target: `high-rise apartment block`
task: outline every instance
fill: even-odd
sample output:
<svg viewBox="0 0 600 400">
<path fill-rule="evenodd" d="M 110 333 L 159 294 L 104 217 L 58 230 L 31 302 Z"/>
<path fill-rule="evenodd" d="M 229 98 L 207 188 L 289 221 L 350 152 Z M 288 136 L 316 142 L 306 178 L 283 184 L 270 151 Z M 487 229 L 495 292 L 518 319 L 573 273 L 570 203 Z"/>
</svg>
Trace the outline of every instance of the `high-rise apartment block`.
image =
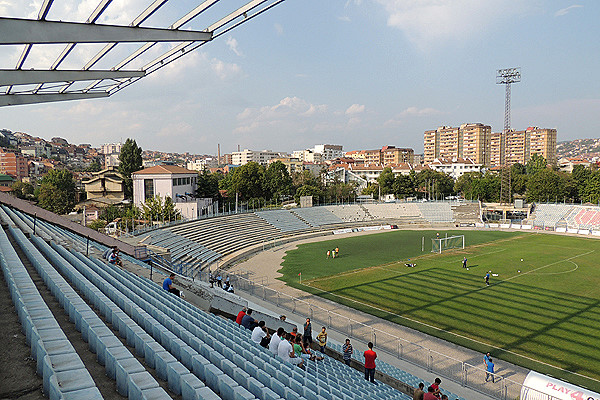
<svg viewBox="0 0 600 400">
<path fill-rule="evenodd" d="M 457 158 L 469 158 L 476 163 L 485 165 L 489 164 L 490 153 L 489 155 L 491 127 L 480 123 L 473 124 L 464 124 L 459 127 L 442 126 L 435 130 L 426 131 L 424 134 L 424 162 L 427 164 L 431 163 L 438 158 L 450 159 Z"/>
<path fill-rule="evenodd" d="M 0 148 L 0 174 L 10 175 L 14 178 L 19 181 L 28 176 L 28 166 L 27 161 L 23 155 L 20 152 L 3 148 Z"/>
<path fill-rule="evenodd" d="M 232 164 L 239 165 L 244 165 L 250 162 L 255 162 L 266 166 L 270 160 L 280 157 L 280 153 L 274 152 L 272 150 L 254 151 L 248 149 L 244 149 L 246 150 L 231 153 Z"/>
<path fill-rule="evenodd" d="M 556 163 L 556 139 L 557 133 L 555 129 L 546 129 L 535 127 L 530 127 L 522 131 L 511 131 L 504 133 L 492 133 L 489 125 L 477 124 L 464 124 L 459 127 L 451 127 L 443 126 L 435 130 L 425 131 L 424 136 L 424 163 L 429 164 L 438 158 L 453 159 L 464 158 L 485 166 L 511 165 L 517 163 L 526 164 L 534 153 L 542 156 L 551 164 Z"/>
</svg>

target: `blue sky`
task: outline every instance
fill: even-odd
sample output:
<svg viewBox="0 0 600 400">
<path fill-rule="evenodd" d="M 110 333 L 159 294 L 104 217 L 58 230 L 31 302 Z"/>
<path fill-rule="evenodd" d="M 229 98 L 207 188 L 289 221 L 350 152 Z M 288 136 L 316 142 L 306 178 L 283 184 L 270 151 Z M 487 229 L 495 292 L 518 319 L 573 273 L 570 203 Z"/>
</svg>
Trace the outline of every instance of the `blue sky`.
<svg viewBox="0 0 600 400">
<path fill-rule="evenodd" d="M 85 101 L 0 108 L 0 127 L 48 138 L 59 135 L 75 143 L 103 144 L 133 138 L 145 149 L 215 154 L 219 142 L 223 153 L 242 148 L 290 151 L 324 143 L 343 144 L 345 151 L 386 146 L 412 147 L 422 153 L 424 131 L 443 125 L 455 126 L 469 121 L 490 124 L 494 132 L 502 130 L 504 111 L 504 87 L 495 84 L 495 73 L 498 68 L 522 67 L 522 82 L 512 87 L 512 127 L 520 130 L 532 125 L 558 129 L 558 140 L 600 137 L 600 23 L 600 2 L 594 0 L 563 1 L 555 0 L 287 0 L 271 10 L 109 98 Z M 84 21 L 99 0 L 56 0 L 49 18 Z M 128 24 L 151 0 L 114 0 L 100 22 Z M 145 26 L 167 26 L 201 1 L 172 1 Z M 0 0 L 0 16 L 27 17 L 36 14 L 41 1 Z M 33 48 L 28 67 L 47 65 L 61 48 Z M 0 48 L 0 68 L 12 68 L 21 48 Z M 89 57 L 95 47 L 87 44 L 71 55 L 66 67 Z M 203 29 L 207 21 L 200 18 L 184 27 Z M 233 9 L 244 1 L 221 0 Z"/>
</svg>

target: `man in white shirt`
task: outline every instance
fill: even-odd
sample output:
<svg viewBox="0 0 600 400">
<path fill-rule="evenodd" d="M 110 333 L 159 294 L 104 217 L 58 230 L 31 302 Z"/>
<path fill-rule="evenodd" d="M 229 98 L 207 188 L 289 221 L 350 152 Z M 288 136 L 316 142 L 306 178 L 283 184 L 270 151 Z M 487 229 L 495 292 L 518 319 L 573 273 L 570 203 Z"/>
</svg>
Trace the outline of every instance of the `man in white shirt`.
<svg viewBox="0 0 600 400">
<path fill-rule="evenodd" d="M 275 335 L 272 336 L 268 349 L 274 356 L 278 355 L 278 347 L 281 341 L 281 336 L 285 334 L 285 331 L 281 326 L 277 331 Z"/>
<path fill-rule="evenodd" d="M 294 353 L 292 344 L 289 341 L 291 335 L 288 334 L 285 338 L 282 339 L 278 346 L 278 356 L 284 360 L 284 361 L 301 367 L 303 362 L 302 358 L 296 357 Z"/>
<path fill-rule="evenodd" d="M 265 328 L 265 323 L 264 321 L 260 321 L 257 327 L 254 328 L 252 332 L 251 339 L 254 343 L 261 344 L 262 340 L 268 335 Z"/>
</svg>

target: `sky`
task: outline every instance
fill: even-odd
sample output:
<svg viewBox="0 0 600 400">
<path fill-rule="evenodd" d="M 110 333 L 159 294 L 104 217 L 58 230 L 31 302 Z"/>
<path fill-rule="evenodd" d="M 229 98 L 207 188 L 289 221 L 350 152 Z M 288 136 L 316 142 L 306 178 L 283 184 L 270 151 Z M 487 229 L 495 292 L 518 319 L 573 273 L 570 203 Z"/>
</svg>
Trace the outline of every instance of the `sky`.
<svg viewBox="0 0 600 400">
<path fill-rule="evenodd" d="M 494 133 L 503 129 L 505 87 L 496 83 L 496 69 L 521 67 L 522 81 L 512 86 L 512 128 L 518 130 L 533 126 L 558 129 L 558 141 L 600 137 L 600 23 L 600 0 L 288 0 L 108 98 L 0 108 L 0 127 L 49 139 L 58 135 L 73 143 L 89 143 L 95 146 L 133 138 L 143 149 L 196 154 L 217 154 L 217 143 L 223 153 L 244 149 L 290 152 L 326 143 L 344 145 L 344 150 L 375 149 L 387 145 L 414 148 L 416 153 L 423 152 L 423 132 L 443 125 L 454 126 L 479 122 L 491 125 Z M 55 0 L 48 19 L 84 22 L 100 0 Z M 152 0 L 114 0 L 98 22 L 129 24 Z M 166 27 L 202 2 L 201 0 L 172 0 L 142 26 Z M 0 16 L 35 18 L 42 0 L 0 0 Z M 64 46 L 35 46 L 24 68 L 47 68 Z M 63 67 L 81 68 L 99 45 L 80 45 L 69 56 Z M 183 27 L 201 30 L 225 14 L 216 7 Z M 5 46 L 0 49 L 0 68 L 13 68 L 23 47 Z M 140 45 L 119 45 L 114 64 Z M 247 1 L 221 0 L 221 5 L 231 11 Z M 168 49 L 168 43 L 154 50 Z"/>
</svg>

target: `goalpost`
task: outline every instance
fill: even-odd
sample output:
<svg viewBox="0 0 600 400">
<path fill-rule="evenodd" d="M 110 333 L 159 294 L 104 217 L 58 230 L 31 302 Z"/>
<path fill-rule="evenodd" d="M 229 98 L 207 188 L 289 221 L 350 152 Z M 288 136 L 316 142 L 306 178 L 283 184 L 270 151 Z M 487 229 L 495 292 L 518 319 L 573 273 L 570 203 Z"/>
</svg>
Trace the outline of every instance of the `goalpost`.
<svg viewBox="0 0 600 400">
<path fill-rule="evenodd" d="M 465 247 L 465 242 L 464 235 L 458 235 L 442 238 L 432 238 L 432 252 L 437 253 L 441 253 L 446 250 L 459 248 L 464 249 Z"/>
</svg>

